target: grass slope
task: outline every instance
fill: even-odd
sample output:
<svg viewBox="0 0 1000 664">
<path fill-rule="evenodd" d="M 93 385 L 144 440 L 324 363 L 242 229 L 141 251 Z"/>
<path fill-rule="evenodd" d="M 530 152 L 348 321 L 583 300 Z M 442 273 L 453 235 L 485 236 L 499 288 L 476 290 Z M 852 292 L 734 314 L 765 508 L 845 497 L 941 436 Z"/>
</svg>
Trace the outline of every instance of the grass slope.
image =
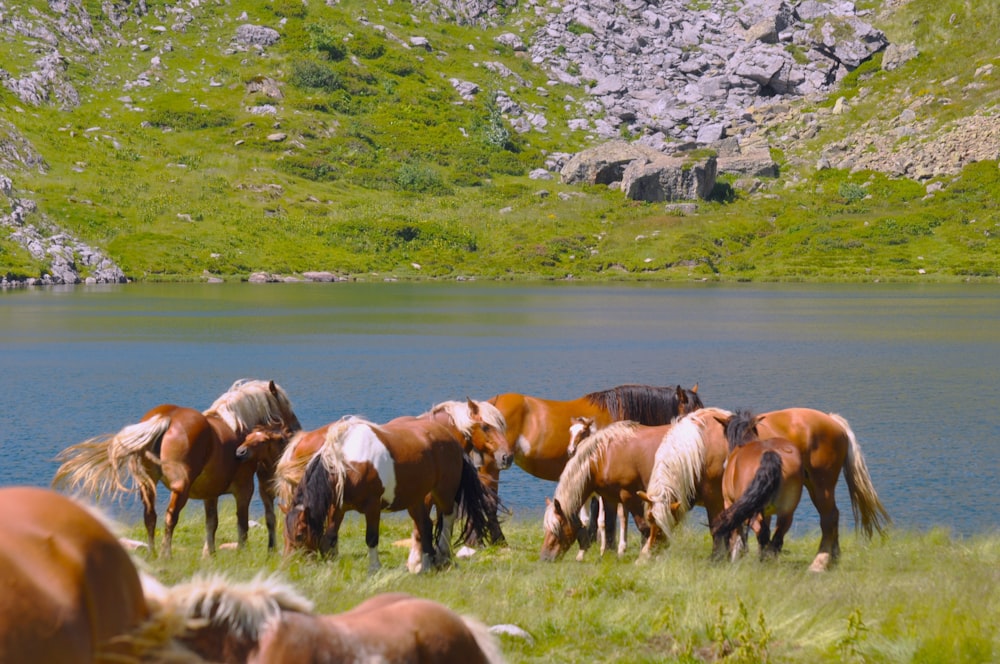
<svg viewBox="0 0 1000 664">
<path fill-rule="evenodd" d="M 941 99 L 956 78 L 970 82 L 976 69 L 992 62 L 992 36 L 1000 30 L 1000 10 L 985 2 L 911 0 L 876 21 L 895 42 L 915 41 L 922 55 L 894 73 L 863 66 L 845 82 L 845 94 L 865 89 L 848 116 L 828 116 L 815 139 L 799 141 L 782 153 L 783 175 L 752 195 L 723 182 L 718 201 L 699 204 L 698 214 L 677 217 L 658 205 L 627 201 L 619 192 L 530 180 L 526 174 L 553 152 L 575 152 L 593 138 L 566 128 L 568 119 L 581 115 L 582 91 L 550 82 L 530 60 L 493 41 L 502 31 L 532 30 L 537 19 L 525 10 L 511 9 L 498 29 L 431 22 L 409 3 L 346 1 L 333 4 L 278 0 L 263 4 L 237 0 L 224 5 L 204 3 L 184 8 L 194 19 L 185 25 L 172 5 L 151 1 L 147 17 L 129 20 L 100 54 L 67 47 L 68 74 L 80 93 L 81 105 L 69 112 L 52 107 L 23 109 L 9 92 L 0 88 L 0 109 L 45 158 L 49 170 L 16 173 L 16 196 L 38 201 L 37 224 L 49 219 L 109 253 L 133 280 L 193 280 L 209 275 L 238 280 L 257 270 L 291 275 L 318 269 L 364 278 L 621 279 L 685 279 L 817 281 L 996 280 L 1000 273 L 997 243 L 1000 172 L 995 161 L 971 165 L 930 198 L 923 185 L 866 172 L 813 171 L 808 157 L 880 113 L 890 113 L 904 83 Z M 942 127 L 957 116 L 995 112 L 999 83 L 990 77 L 934 106 Z M 498 91 L 508 92 L 525 110 L 542 112 L 550 122 L 544 132 L 513 133 L 495 101 Z M 0 232 L 0 270 L 16 276 L 37 276 L 43 269 Z M 233 48 L 236 28 L 245 23 L 275 27 L 282 38 L 267 50 Z M 449 80 L 476 82 L 481 91 L 471 100 L 461 99 Z M 504 78 L 484 67 L 487 62 L 501 62 L 519 77 Z M 85 3 L 99 35 L 104 15 L 96 2 Z M 12 62 L 30 61 L 31 51 L 12 44 Z M 404 46 L 413 36 L 428 39 L 431 49 Z M 957 22 L 976 30 L 942 29 Z"/>
</svg>

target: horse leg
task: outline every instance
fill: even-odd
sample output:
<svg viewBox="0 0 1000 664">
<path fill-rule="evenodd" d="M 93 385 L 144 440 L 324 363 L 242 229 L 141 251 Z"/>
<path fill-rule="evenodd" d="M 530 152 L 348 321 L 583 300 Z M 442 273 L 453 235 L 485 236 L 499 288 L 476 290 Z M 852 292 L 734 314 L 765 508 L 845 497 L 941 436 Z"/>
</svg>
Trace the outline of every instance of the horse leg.
<svg viewBox="0 0 1000 664">
<path fill-rule="evenodd" d="M 780 553 L 783 547 L 783 540 L 785 535 L 789 530 L 792 524 L 794 512 L 777 515 L 774 535 L 769 544 L 769 550 L 772 556 L 776 556 Z"/>
<path fill-rule="evenodd" d="M 338 554 L 339 538 L 339 529 L 346 512 L 342 509 L 336 509 L 330 521 L 330 525 L 321 537 L 320 547 L 320 551 L 322 555 L 332 558 L 336 558 Z M 377 545 L 378 541 L 377 532 L 378 529 L 376 525 L 376 537 L 375 539 L 376 549 L 374 558 L 375 568 L 377 570 L 379 565 L 377 553 Z M 366 512 L 366 525 L 368 517 Z M 368 556 L 371 558 L 371 551 Z M 369 569 L 371 570 L 371 560 Z M 366 532 L 366 541 L 367 539 L 367 530 Z"/>
<path fill-rule="evenodd" d="M 171 490 L 171 497 L 166 510 L 164 521 L 164 535 L 163 550 L 165 557 L 170 558 L 172 551 L 172 536 L 179 519 L 179 514 L 188 501 L 189 496 L 187 488 L 183 491 Z M 206 509 L 206 525 L 208 525 L 208 515 Z M 211 533 L 214 542 L 214 529 Z"/>
<path fill-rule="evenodd" d="M 422 500 L 408 510 L 414 523 L 416 532 L 410 558 L 408 562 L 408 568 L 411 573 L 423 573 L 428 571 L 432 568 L 434 555 L 433 525 L 430 516 L 430 508 Z M 419 561 L 414 560 L 418 542 L 419 544 Z"/>
<path fill-rule="evenodd" d="M 216 549 L 215 544 L 215 536 L 217 532 L 218 522 L 218 497 L 213 498 L 205 498 L 203 501 L 204 505 L 206 528 L 206 534 L 203 549 L 203 556 L 208 556 L 214 554 Z"/>
<path fill-rule="evenodd" d="M 435 560 L 435 566 L 441 566 L 450 563 L 452 559 L 451 544 L 456 516 L 454 506 L 449 513 L 444 513 L 442 509 L 439 505 L 437 508 L 439 517 L 442 521 L 439 537 L 436 543 L 437 552 Z"/>
<path fill-rule="evenodd" d="M 156 495 L 155 486 L 150 487 L 141 484 L 139 488 L 141 498 L 144 508 L 144 521 L 147 533 L 147 544 L 151 555 L 155 556 L 156 552 L 155 545 L 155 530 L 157 518 L 156 507 Z"/>
<path fill-rule="evenodd" d="M 600 546 L 599 551 L 602 558 L 608 546 L 608 535 L 609 531 L 613 533 L 615 529 L 613 525 L 609 528 L 608 524 L 609 520 L 607 508 L 603 499 L 598 497 L 592 499 L 598 501 L 597 526 L 597 535 L 599 539 Z"/>
<path fill-rule="evenodd" d="M 827 473 L 818 473 L 814 470 L 808 487 L 810 496 L 820 518 L 820 524 L 822 536 L 818 552 L 810 567 L 810 571 L 824 571 L 828 568 L 830 563 L 836 561 L 840 556 L 839 537 L 839 511 L 836 505 L 835 494 L 835 489 L 837 474 L 833 473 L 832 482 Z"/>
<path fill-rule="evenodd" d="M 274 508 L 274 501 L 275 495 L 270 486 L 270 482 L 260 479 L 259 490 L 260 497 L 263 504 L 265 515 L 265 522 L 268 534 L 268 552 L 275 550 L 276 538 L 276 520 Z"/>
<path fill-rule="evenodd" d="M 368 549 L 369 561 L 369 565 L 368 570 L 370 575 L 377 572 L 381 567 L 378 551 L 380 523 L 381 510 L 379 504 L 370 507 L 365 511 L 366 531 L 365 538 Z M 338 527 L 342 518 L 343 510 L 338 510 L 337 523 Z"/>
<path fill-rule="evenodd" d="M 252 500 L 254 486 L 252 480 L 239 487 L 235 495 L 236 501 L 236 507 L 238 535 L 237 545 L 239 549 L 244 548 L 247 542 L 249 526 L 249 507 Z"/>
<path fill-rule="evenodd" d="M 619 537 L 618 552 L 619 557 L 625 554 L 627 546 L 627 540 L 628 522 L 623 503 L 619 503 L 617 507 L 616 513 L 618 521 L 618 533 Z"/>
<path fill-rule="evenodd" d="M 771 518 L 767 516 L 759 515 L 755 519 L 755 527 L 757 538 L 760 558 L 763 560 L 770 556 L 770 544 L 771 540 L 770 525 Z"/>
</svg>

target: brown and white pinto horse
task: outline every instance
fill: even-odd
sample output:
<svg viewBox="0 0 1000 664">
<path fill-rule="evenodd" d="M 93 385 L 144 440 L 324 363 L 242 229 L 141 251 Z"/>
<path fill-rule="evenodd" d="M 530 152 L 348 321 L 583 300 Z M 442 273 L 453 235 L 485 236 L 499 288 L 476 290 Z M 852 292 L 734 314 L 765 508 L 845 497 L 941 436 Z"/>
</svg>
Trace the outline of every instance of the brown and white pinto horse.
<svg viewBox="0 0 1000 664">
<path fill-rule="evenodd" d="M 602 543 L 601 552 L 610 545 L 614 530 L 614 516 L 622 505 L 632 516 L 643 537 L 648 537 L 650 531 L 645 519 L 645 505 L 639 493 L 647 488 L 657 450 L 672 425 L 648 426 L 629 421 L 617 422 L 587 436 L 583 435 L 591 423 L 588 418 L 577 424 L 574 439 L 578 447 L 564 469 L 552 500 L 548 500 L 544 520 L 545 534 L 540 556 L 542 560 L 555 560 L 562 556 L 575 541 L 580 541 L 581 549 L 585 549 L 586 539 L 580 540 L 581 520 L 578 515 L 586 500 L 594 493 L 602 499 L 606 541 Z M 618 555 L 625 553 L 627 525 L 623 516 L 619 536 Z"/>
<path fill-rule="evenodd" d="M 752 527 L 756 534 L 762 559 L 777 556 L 782 549 L 784 537 L 792 525 L 794 514 L 801 497 L 805 474 L 800 451 L 794 444 L 784 438 L 772 438 L 763 440 L 757 439 L 736 445 L 728 455 L 722 486 L 725 509 L 710 526 L 717 550 L 728 543 L 731 560 L 736 560 L 746 549 L 748 527 Z M 770 531 L 771 516 L 776 516 L 776 527 L 772 539 Z"/>
<path fill-rule="evenodd" d="M 253 480 L 258 464 L 237 459 L 236 449 L 256 426 L 278 424 L 293 432 L 301 428 L 284 391 L 272 381 L 239 380 L 204 412 L 171 404 L 160 405 L 147 412 L 139 423 L 127 426 L 115 434 L 100 436 L 67 448 L 57 458 L 63 462 L 56 474 L 53 484 L 80 488 L 96 495 L 125 492 L 137 487 L 144 506 L 144 518 L 151 552 L 155 552 L 156 504 L 156 485 L 161 481 L 172 492 L 164 521 L 163 553 L 167 556 L 171 554 L 172 535 L 182 509 L 190 498 L 203 500 L 206 517 L 205 552 L 214 553 L 218 517 L 218 496 L 231 492 L 237 502 L 238 544 L 243 546 L 247 538 L 249 505 L 253 495 Z M 275 533 L 271 529 L 268 540 L 273 542 Z"/>
<path fill-rule="evenodd" d="M 495 639 L 479 621 L 456 613 L 442 604 L 401 593 L 381 593 L 342 613 L 318 616 L 312 610 L 312 604 L 293 589 L 272 579 L 256 579 L 248 583 L 234 583 L 222 578 L 199 579 L 168 589 L 160 599 L 163 614 L 190 627 L 178 640 L 205 660 L 227 664 L 257 664 L 281 662 L 310 662 L 316 664 L 361 664 L 371 662 L 386 664 L 448 664 L 455 662 L 474 664 L 502 664 L 503 658 Z"/>
<path fill-rule="evenodd" d="M 857 527 L 869 538 L 875 529 L 883 534 L 890 520 L 873 487 L 865 461 L 855 435 L 847 421 L 840 416 L 806 408 L 793 408 L 766 413 L 753 417 L 741 413 L 735 420 L 732 412 L 711 408 L 694 412 L 679 420 L 658 451 L 647 494 L 650 503 L 651 519 L 666 536 L 694 504 L 705 505 L 709 524 L 723 511 L 722 477 L 729 446 L 727 436 L 748 435 L 759 438 L 786 438 L 798 447 L 803 459 L 806 487 L 819 515 L 822 535 L 818 553 L 810 569 L 821 572 L 839 557 L 839 513 L 835 499 L 835 489 L 842 469 L 845 475 Z M 713 555 L 721 557 L 726 554 L 716 541 Z"/>
<path fill-rule="evenodd" d="M 286 516 L 286 554 L 298 548 L 336 555 L 338 531 L 346 512 L 352 509 L 365 515 L 370 572 L 380 568 L 378 553 L 380 515 L 382 511 L 408 511 L 414 523 L 414 536 L 408 564 L 410 572 L 424 572 L 450 561 L 452 533 L 458 507 L 466 517 L 465 534 L 472 532 L 483 538 L 491 505 L 497 499 L 481 482 L 476 470 L 464 452 L 463 443 L 449 428 L 429 418 L 404 417 L 379 425 L 352 415 L 330 426 L 323 446 L 308 464 L 302 480 L 297 487 Z M 437 509 L 438 523 L 434 529 L 431 519 L 431 508 Z"/>
<path fill-rule="evenodd" d="M 148 629 L 152 613 L 146 602 L 142 580 L 128 553 L 98 515 L 63 495 L 46 489 L 27 487 L 0 488 L 0 662 L 43 662 L 47 664 L 73 664 L 121 661 L 171 661 L 154 656 L 170 653 L 169 635 L 158 629 Z"/>
<path fill-rule="evenodd" d="M 468 399 L 464 401 L 446 401 L 435 405 L 427 412 L 417 417 L 432 419 L 450 428 L 457 437 L 464 442 L 464 448 L 477 467 L 488 463 L 491 467 L 508 468 L 513 461 L 513 452 L 506 438 L 506 424 L 498 409 L 488 402 Z M 278 498 L 279 506 L 286 512 L 295 490 L 303 475 L 307 464 L 322 446 L 334 421 L 314 430 L 300 432 L 291 438 L 277 463 L 274 478 L 274 491 Z"/>
</svg>

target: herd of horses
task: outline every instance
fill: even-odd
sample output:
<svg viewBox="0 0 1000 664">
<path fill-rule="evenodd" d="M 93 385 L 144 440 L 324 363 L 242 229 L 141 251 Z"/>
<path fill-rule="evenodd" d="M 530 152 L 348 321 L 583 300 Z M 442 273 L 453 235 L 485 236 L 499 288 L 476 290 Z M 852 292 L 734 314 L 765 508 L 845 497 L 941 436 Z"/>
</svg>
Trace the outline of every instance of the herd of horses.
<svg viewBox="0 0 1000 664">
<path fill-rule="evenodd" d="M 239 380 L 205 411 L 169 404 L 159 405 L 116 433 L 86 440 L 62 451 L 53 484 L 58 490 L 100 496 L 137 492 L 142 501 L 149 553 L 156 556 L 156 489 L 161 482 L 169 491 L 161 553 L 168 557 L 181 510 L 191 498 L 203 501 L 206 521 L 205 553 L 214 553 L 220 495 L 233 494 L 237 506 L 238 546 L 246 545 L 249 507 L 255 483 L 264 506 L 269 550 L 276 547 L 275 501 L 284 514 L 285 553 L 301 549 L 336 556 L 339 526 L 348 510 L 364 514 L 370 571 L 378 569 L 379 520 L 383 511 L 407 511 L 414 524 L 407 569 L 421 573 L 451 564 L 453 543 L 504 543 L 498 487 L 502 471 L 516 464 L 530 475 L 558 483 L 544 513 L 541 559 L 556 560 L 578 543 L 581 557 L 598 534 L 602 553 L 618 537 L 618 554 L 625 553 L 628 514 L 642 535 L 641 557 L 668 546 L 673 531 L 696 504 L 705 507 L 712 534 L 712 557 L 738 557 L 752 528 L 764 558 L 778 555 L 804 488 L 820 517 L 821 541 L 810 570 L 823 571 L 840 556 L 836 486 L 843 472 L 857 527 L 868 537 L 885 531 L 891 521 L 875 490 L 855 434 L 844 417 L 807 408 L 791 408 L 759 414 L 705 406 L 697 387 L 622 385 L 564 402 L 509 392 L 484 400 L 444 401 L 424 413 L 377 423 L 351 414 L 312 430 L 303 430 L 285 391 L 272 381 Z M 271 578 L 240 585 L 209 578 L 167 589 L 135 570 L 128 554 L 94 514 L 54 490 L 0 489 L 0 499 L 33 505 L 2 525 L 0 550 L 9 584 L 22 590 L 0 600 L 0 661 L 13 652 L 54 652 L 73 646 L 96 655 L 153 648 L 175 649 L 193 661 L 265 661 L 300 656 L 312 661 L 348 661 L 348 653 L 373 652 L 385 661 L 501 661 L 495 642 L 480 624 L 432 602 L 395 593 L 380 595 L 341 615 L 317 616 L 307 600 Z M 99 588 L 111 577 L 119 578 L 110 597 Z M 60 518 L 32 518 L 32 511 L 58 513 Z M 58 625 L 45 623 L 45 616 L 58 616 Z"/>
</svg>

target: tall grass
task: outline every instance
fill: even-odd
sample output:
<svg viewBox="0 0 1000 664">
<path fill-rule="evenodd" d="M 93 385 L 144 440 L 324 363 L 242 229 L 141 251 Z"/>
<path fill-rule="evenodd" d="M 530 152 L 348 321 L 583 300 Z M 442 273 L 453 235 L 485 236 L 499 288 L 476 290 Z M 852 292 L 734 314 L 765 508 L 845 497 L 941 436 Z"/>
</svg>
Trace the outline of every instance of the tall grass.
<svg viewBox="0 0 1000 664">
<path fill-rule="evenodd" d="M 806 571 L 819 540 L 817 532 L 790 539 L 780 560 L 764 563 L 750 555 L 735 564 L 709 562 L 710 541 L 698 510 L 667 550 L 644 564 L 636 564 L 636 542 L 623 559 L 590 551 L 582 563 L 568 557 L 559 563 L 541 563 L 538 556 L 542 533 L 540 523 L 518 519 L 505 525 L 509 547 L 483 549 L 453 568 L 417 577 L 404 569 L 411 523 L 400 515 L 386 515 L 381 530 L 382 571 L 368 575 L 362 519 L 350 514 L 341 533 L 339 558 L 327 561 L 300 554 L 289 557 L 266 553 L 263 528 L 253 528 L 247 550 L 221 550 L 211 559 L 202 558 L 203 521 L 197 509 L 186 512 L 174 536 L 174 559 L 144 562 L 159 579 L 172 584 L 199 573 L 216 572 L 244 581 L 261 572 L 277 574 L 291 582 L 324 613 L 344 611 L 378 592 L 401 591 L 433 599 L 491 624 L 515 624 L 530 633 L 532 640 L 500 636 L 509 662 L 844 662 L 994 662 L 1000 655 L 1000 536 L 993 534 L 957 539 L 946 531 L 894 532 L 883 541 L 866 542 L 850 534 L 843 535 L 841 563 L 823 575 Z M 221 541 L 235 541 L 234 517 L 231 508 L 221 516 Z"/>
</svg>

